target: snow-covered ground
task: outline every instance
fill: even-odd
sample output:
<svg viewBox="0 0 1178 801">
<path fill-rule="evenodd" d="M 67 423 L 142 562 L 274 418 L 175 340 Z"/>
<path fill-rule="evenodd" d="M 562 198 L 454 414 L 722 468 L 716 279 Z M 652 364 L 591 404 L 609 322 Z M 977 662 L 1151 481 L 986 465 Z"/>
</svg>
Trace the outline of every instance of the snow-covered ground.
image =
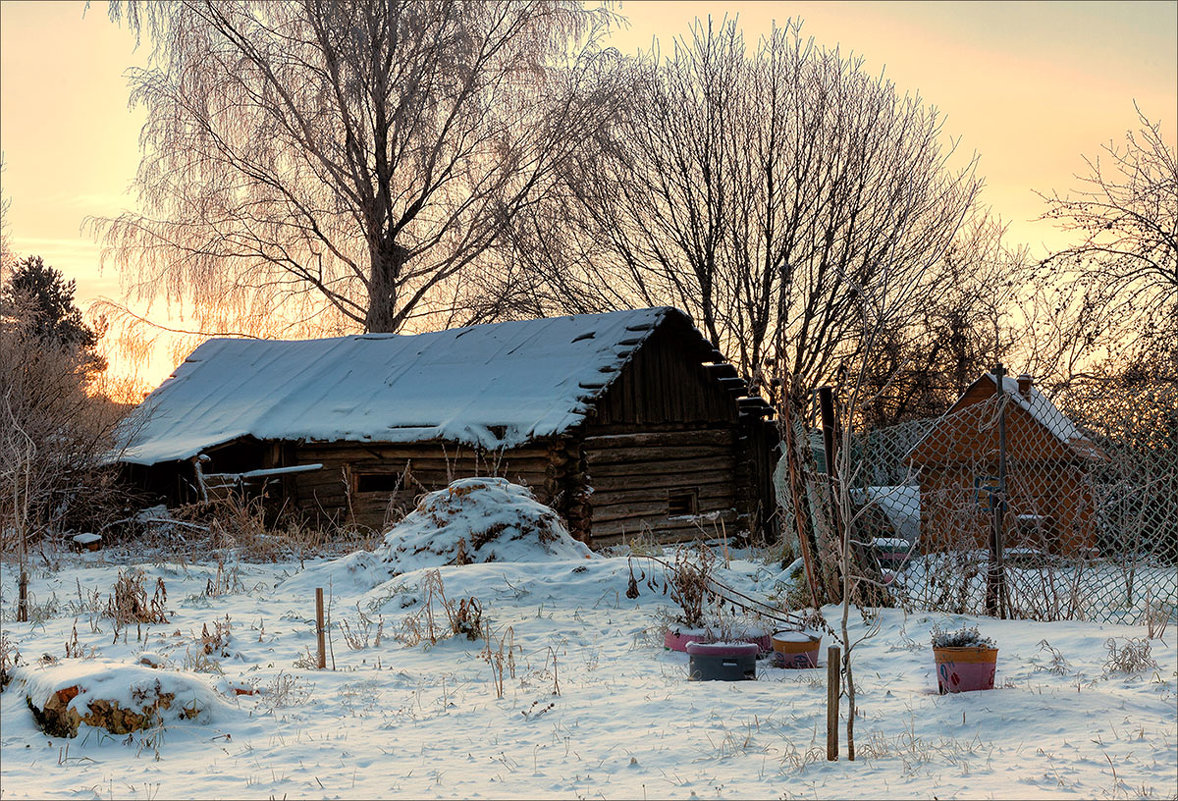
<svg viewBox="0 0 1178 801">
<path fill-rule="evenodd" d="M 759 661 L 756 682 L 689 682 L 686 655 L 661 648 L 662 627 L 676 608 L 662 591 L 640 580 L 638 598 L 627 598 L 630 570 L 626 557 L 591 558 L 559 551 L 517 549 L 488 563 L 416 568 L 392 578 L 380 555 L 273 564 L 176 564 L 116 549 L 68 556 L 58 570 L 36 570 L 31 583 L 34 623 L 13 623 L 16 574 L 13 564 L 0 565 L 5 635 L 24 664 L 0 699 L 0 778 L 3 797 L 198 798 L 569 797 L 634 798 L 689 797 L 1174 797 L 1178 789 L 1176 624 L 1151 645 L 1158 666 L 1127 674 L 1106 670 L 1109 638 L 1144 638 L 1145 628 L 1104 624 L 1019 622 L 882 611 L 877 633 L 859 647 L 855 664 L 860 709 L 857 762 L 825 760 L 825 646 L 818 670 L 784 670 Z M 44 687 L 46 672 L 70 667 L 109 679 L 144 657 L 164 670 L 208 686 L 207 713 L 194 720 L 167 719 L 161 728 L 121 737 L 84 725 L 75 739 L 49 738 L 38 729 L 24 699 L 30 688 Z M 929 631 L 976 622 L 1000 647 L 995 691 L 937 696 Z M 149 596 L 158 578 L 166 585 L 168 622 L 115 630 L 103 610 L 121 569 L 139 562 Z M 445 627 L 436 578 L 448 600 L 477 599 L 492 642 L 455 637 L 406 645 L 427 630 L 430 587 L 438 626 Z M 740 551 L 718 577 L 749 594 L 771 595 L 782 570 L 753 551 Z M 319 585 L 329 595 L 332 631 L 328 670 L 314 670 L 314 590 Z M 662 578 L 662 568 L 636 557 L 634 574 Z M 39 664 L 43 653 L 61 660 L 55 669 Z M 865 623 L 854 614 L 853 632 L 863 634 Z"/>
</svg>

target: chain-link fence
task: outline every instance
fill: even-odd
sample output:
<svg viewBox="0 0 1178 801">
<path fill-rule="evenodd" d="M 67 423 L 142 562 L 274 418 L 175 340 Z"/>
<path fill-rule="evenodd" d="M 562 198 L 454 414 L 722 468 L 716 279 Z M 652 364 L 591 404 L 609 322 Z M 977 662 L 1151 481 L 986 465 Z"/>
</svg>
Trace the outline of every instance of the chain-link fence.
<svg viewBox="0 0 1178 801">
<path fill-rule="evenodd" d="M 914 608 L 957 613 L 982 613 L 1043 620 L 1074 619 L 1141 622 L 1149 616 L 1174 617 L 1178 604 L 1178 402 L 1172 391 L 1119 389 L 1118 393 L 1073 392 L 1066 413 L 1025 379 L 1004 378 L 1000 393 L 991 374 L 977 381 L 943 417 L 842 436 L 844 452 L 832 477 L 826 471 L 815 420 L 793 420 L 795 453 L 815 458 L 795 461 L 796 486 L 805 487 L 810 544 L 828 588 L 836 578 L 841 547 L 831 532 L 850 526 L 852 572 L 864 585 L 878 587 L 877 599 Z M 788 498 L 788 471 L 782 471 L 782 497 Z M 828 502 L 841 494 L 842 504 Z"/>
</svg>

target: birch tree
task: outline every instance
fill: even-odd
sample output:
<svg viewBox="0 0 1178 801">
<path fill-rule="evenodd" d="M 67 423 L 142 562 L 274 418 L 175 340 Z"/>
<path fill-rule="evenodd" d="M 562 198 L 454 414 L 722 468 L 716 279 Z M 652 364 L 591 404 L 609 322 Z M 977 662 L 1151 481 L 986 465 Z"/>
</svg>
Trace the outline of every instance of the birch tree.
<svg viewBox="0 0 1178 801">
<path fill-rule="evenodd" d="M 563 0 L 468 2 L 461 0 L 233 0 L 180 0 L 156 3 L 111 3 L 109 15 L 152 40 L 153 66 L 131 72 L 132 103 L 148 109 L 138 174 L 139 210 L 92 222 L 106 247 L 106 255 L 128 278 L 129 297 L 186 304 L 202 330 L 275 331 L 279 320 L 296 323 L 292 331 L 399 331 L 416 318 L 453 312 L 463 279 L 503 247 L 503 233 L 514 217 L 544 193 L 576 142 L 589 137 L 603 115 L 601 99 L 581 91 L 599 53 L 594 43 L 612 15 Z"/>
</svg>

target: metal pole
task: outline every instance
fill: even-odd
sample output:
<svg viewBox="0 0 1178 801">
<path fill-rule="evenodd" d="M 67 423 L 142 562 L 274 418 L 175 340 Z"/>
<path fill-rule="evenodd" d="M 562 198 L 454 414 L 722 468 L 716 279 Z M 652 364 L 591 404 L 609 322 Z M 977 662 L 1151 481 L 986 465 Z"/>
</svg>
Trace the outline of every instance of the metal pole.
<svg viewBox="0 0 1178 801">
<path fill-rule="evenodd" d="M 1008 602 L 1004 563 L 1004 547 L 1006 514 L 1008 506 L 1007 477 L 1007 412 L 1009 397 L 1003 385 L 1003 392 L 1000 401 L 999 430 L 999 487 L 996 523 L 995 551 L 998 588 L 998 610 L 1000 618 L 1006 619 Z"/>
<path fill-rule="evenodd" d="M 990 551 L 987 575 L 985 607 L 988 615 L 1006 617 L 1007 597 L 1003 559 L 1004 523 L 1007 506 L 1006 467 L 1007 444 L 1006 423 L 1007 395 L 1004 384 L 1005 370 L 1000 362 L 994 369 L 998 410 L 998 483 L 995 494 L 991 499 L 992 518 L 990 536 Z"/>
</svg>

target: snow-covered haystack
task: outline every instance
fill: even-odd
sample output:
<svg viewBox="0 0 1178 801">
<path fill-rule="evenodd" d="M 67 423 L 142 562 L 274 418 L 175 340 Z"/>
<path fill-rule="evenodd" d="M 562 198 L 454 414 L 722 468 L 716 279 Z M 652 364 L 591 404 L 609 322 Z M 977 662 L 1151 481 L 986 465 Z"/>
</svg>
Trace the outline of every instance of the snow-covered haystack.
<svg viewBox="0 0 1178 801">
<path fill-rule="evenodd" d="M 186 720 L 207 723 L 217 702 L 214 692 L 198 677 L 191 674 L 98 660 L 70 660 L 50 667 L 18 667 L 15 678 L 25 680 L 26 702 L 41 729 L 51 736 L 75 737 L 82 723 L 117 734 L 124 734 L 152 727 L 165 722 Z"/>
<path fill-rule="evenodd" d="M 454 481 L 445 489 L 425 495 L 415 510 L 385 534 L 385 542 L 374 552 L 393 574 L 445 565 L 499 561 L 520 562 L 590 558 L 594 556 L 587 546 L 571 537 L 553 510 L 537 501 L 528 489 L 501 478 L 467 478 Z"/>
</svg>

